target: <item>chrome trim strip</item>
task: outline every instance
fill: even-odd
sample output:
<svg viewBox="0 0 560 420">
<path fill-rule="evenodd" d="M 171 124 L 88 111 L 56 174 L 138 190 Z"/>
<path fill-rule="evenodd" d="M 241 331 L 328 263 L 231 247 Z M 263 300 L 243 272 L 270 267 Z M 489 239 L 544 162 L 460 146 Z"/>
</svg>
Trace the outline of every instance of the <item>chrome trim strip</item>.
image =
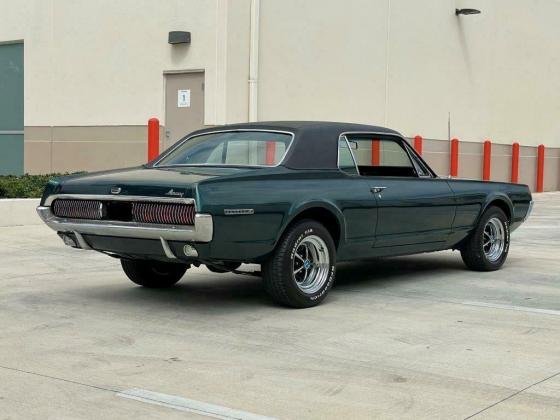
<svg viewBox="0 0 560 420">
<path fill-rule="evenodd" d="M 133 201 L 148 202 L 171 203 L 190 204 L 194 204 L 196 209 L 196 204 L 194 199 L 190 198 L 166 197 L 142 196 L 116 195 L 99 195 L 77 194 L 55 194 L 47 197 L 44 204 L 46 206 L 50 206 L 54 200 L 59 199 L 91 200 L 110 201 Z"/>
<path fill-rule="evenodd" d="M 247 209 L 242 208 L 238 209 L 236 208 L 232 208 L 234 209 L 224 209 L 224 215 L 228 216 L 243 215 L 252 215 L 255 213 L 254 209 L 250 208 L 245 208 Z"/>
<path fill-rule="evenodd" d="M 177 259 L 177 258 L 174 254 L 170 248 L 168 243 L 167 242 L 164 238 L 160 237 L 160 242 L 161 240 L 162 247 L 166 256 L 171 259 Z"/>
<path fill-rule="evenodd" d="M 79 232 L 75 231 L 73 231 L 74 234 L 76 238 L 81 249 L 88 250 L 92 250 L 92 249 L 87 242 Z"/>
<path fill-rule="evenodd" d="M 147 224 L 129 222 L 98 220 L 76 219 L 61 218 L 54 216 L 50 207 L 44 206 L 38 206 L 37 211 L 42 220 L 52 229 L 58 232 L 76 232 L 82 234 L 86 234 L 146 239 L 180 241 L 211 242 L 213 235 L 213 220 L 211 215 L 207 214 L 196 214 L 194 224 L 189 226 L 175 225 Z"/>
<path fill-rule="evenodd" d="M 162 154 L 153 164 L 152 167 L 157 168 L 192 166 L 204 166 L 227 167 L 235 166 L 250 167 L 258 167 L 271 168 L 280 166 L 286 158 L 295 140 L 295 133 L 290 131 L 267 129 L 227 129 L 223 130 L 216 130 L 188 136 L 180 140 L 167 151 Z M 187 164 L 165 165 L 160 166 L 159 163 L 161 161 L 186 142 L 193 138 L 205 135 L 221 133 L 236 132 L 248 132 L 246 131 L 253 132 L 275 133 L 288 134 L 292 136 L 290 143 L 286 149 L 282 158 L 277 165 L 237 165 L 215 164 L 212 165 L 208 164 Z"/>
</svg>

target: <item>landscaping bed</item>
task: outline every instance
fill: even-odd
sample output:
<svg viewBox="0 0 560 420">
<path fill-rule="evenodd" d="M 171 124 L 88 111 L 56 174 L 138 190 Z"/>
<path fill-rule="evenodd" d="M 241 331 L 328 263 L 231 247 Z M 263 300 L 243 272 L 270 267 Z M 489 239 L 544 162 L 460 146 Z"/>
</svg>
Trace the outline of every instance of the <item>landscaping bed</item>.
<svg viewBox="0 0 560 420">
<path fill-rule="evenodd" d="M 50 178 L 69 174 L 48 174 L 46 175 L 34 175 L 12 176 L 11 175 L 5 176 L 0 176 L 0 199 L 5 198 L 40 198 L 44 188 Z"/>
</svg>

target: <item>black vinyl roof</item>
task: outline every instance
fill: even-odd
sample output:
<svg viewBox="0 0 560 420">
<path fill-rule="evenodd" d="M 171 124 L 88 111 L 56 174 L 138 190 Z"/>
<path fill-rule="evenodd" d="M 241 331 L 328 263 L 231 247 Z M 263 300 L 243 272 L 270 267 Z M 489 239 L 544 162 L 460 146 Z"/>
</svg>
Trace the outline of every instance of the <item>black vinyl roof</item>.
<svg viewBox="0 0 560 420">
<path fill-rule="evenodd" d="M 338 139 L 343 132 L 373 132 L 383 134 L 401 136 L 394 130 L 382 127 L 362 124 L 318 121 L 268 121 L 270 122 L 239 123 L 204 129 L 191 133 L 196 135 L 208 132 L 227 130 L 240 130 L 249 129 L 286 131 L 294 134 L 294 139 L 282 164 L 283 166 L 294 169 L 337 169 L 338 147 Z"/>
</svg>

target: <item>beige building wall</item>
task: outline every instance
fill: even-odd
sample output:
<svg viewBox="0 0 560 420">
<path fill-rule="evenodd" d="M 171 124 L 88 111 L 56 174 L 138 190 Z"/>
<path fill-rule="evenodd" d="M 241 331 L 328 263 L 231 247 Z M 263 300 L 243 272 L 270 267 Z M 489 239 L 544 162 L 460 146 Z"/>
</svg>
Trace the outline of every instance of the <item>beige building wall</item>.
<svg viewBox="0 0 560 420">
<path fill-rule="evenodd" d="M 164 125 L 164 71 L 205 70 L 205 124 L 214 125 L 247 120 L 247 89 L 250 0 L 165 0 L 97 0 L 0 0 L 0 41 L 24 40 L 25 82 L 25 169 L 32 173 L 103 169 L 142 163 L 146 160 L 146 122 L 151 117 L 158 117 Z M 171 46 L 166 41 L 170 30 L 184 30 L 192 32 L 192 43 L 188 46 Z"/>
<path fill-rule="evenodd" d="M 376 123 L 396 128 L 409 138 L 418 133 L 430 139 L 448 139 L 448 118 L 451 126 L 451 136 L 467 141 L 480 141 L 489 138 L 498 143 L 510 143 L 515 140 L 528 145 L 560 146 L 560 26 L 556 23 L 560 12 L 560 2 L 555 0 L 359 0 L 337 1 L 313 0 L 262 0 L 261 46 L 260 117 L 264 119 L 321 119 Z M 455 17 L 455 7 L 475 7 L 483 12 L 479 15 Z"/>
<path fill-rule="evenodd" d="M 0 0 L 0 41 L 25 40 L 25 165 L 28 172 L 91 170 L 142 163 L 146 154 L 146 121 L 155 115 L 165 126 L 164 97 L 164 71 L 205 70 L 205 125 L 217 125 L 248 120 L 249 97 L 248 93 L 251 3 L 260 3 L 257 112 L 259 120 L 307 119 L 359 122 L 389 126 L 409 137 L 419 134 L 434 141 L 425 150 L 438 173 L 446 175 L 449 168 L 446 152 L 449 136 L 473 143 L 489 138 L 498 143 L 560 147 L 560 27 L 556 21 L 560 13 L 560 2 L 556 0 L 207 0 Z M 478 144 L 465 148 L 463 175 L 479 176 Z M 170 30 L 187 30 L 193 35 L 190 46 L 170 46 L 166 39 Z M 455 7 L 474 7 L 483 11 L 480 15 L 456 17 Z M 495 173 L 501 179 L 507 176 L 502 156 Z"/>
</svg>

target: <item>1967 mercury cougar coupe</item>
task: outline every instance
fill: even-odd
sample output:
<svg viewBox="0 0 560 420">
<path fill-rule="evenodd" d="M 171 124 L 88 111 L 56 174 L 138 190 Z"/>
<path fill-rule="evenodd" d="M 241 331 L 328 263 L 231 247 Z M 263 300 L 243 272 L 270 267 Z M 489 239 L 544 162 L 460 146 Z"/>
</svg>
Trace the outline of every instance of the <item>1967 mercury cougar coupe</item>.
<svg viewBox="0 0 560 420">
<path fill-rule="evenodd" d="M 47 185 L 37 213 L 71 247 L 99 251 L 120 259 L 124 272 L 133 282 L 146 287 L 170 287 L 180 280 L 190 266 L 204 264 L 213 272 L 237 271 L 242 262 L 261 264 L 264 288 L 276 302 L 294 307 L 311 307 L 324 300 L 335 279 L 335 262 L 454 249 L 460 250 L 465 265 L 472 270 L 489 271 L 498 269 L 505 263 L 510 243 L 510 233 L 528 217 L 533 202 L 527 185 L 439 178 L 397 131 L 368 125 L 322 122 L 264 122 L 205 129 L 190 134 L 153 161 L 140 167 L 52 179 Z"/>
</svg>

